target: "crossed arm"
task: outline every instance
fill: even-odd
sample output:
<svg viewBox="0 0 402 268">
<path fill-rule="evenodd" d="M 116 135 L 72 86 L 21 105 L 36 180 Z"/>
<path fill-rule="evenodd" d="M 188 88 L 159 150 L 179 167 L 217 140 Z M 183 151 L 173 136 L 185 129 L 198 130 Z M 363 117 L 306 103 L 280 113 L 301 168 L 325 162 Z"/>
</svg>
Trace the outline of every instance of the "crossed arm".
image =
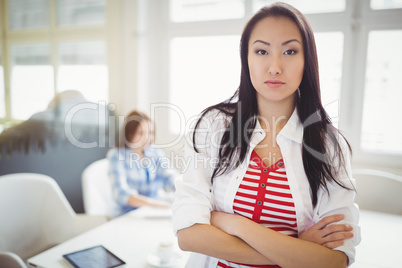
<svg viewBox="0 0 402 268">
<path fill-rule="evenodd" d="M 343 219 L 344 215 L 334 215 L 326 217 L 301 234 L 299 238 L 295 238 L 287 236 L 272 230 L 241 216 L 219 212 L 212 212 L 211 217 L 211 225 L 205 224 L 197 224 L 181 230 L 178 233 L 179 246 L 183 250 L 196 252 L 222 259 L 234 262 L 252 264 L 262 264 L 269 265 L 277 264 L 283 267 L 346 267 L 348 262 L 347 256 L 342 252 L 333 249 L 343 244 L 345 239 L 353 238 L 352 227 L 348 225 L 335 223 Z"/>
</svg>

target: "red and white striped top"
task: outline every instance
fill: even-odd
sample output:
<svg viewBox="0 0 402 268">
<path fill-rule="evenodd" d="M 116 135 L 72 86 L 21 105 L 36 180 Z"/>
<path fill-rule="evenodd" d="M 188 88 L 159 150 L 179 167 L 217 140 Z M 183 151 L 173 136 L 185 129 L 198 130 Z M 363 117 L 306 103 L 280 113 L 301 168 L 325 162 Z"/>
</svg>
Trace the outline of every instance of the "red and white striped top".
<svg viewBox="0 0 402 268">
<path fill-rule="evenodd" d="M 238 189 L 233 205 L 234 212 L 250 219 L 271 229 L 290 236 L 297 237 L 297 224 L 295 208 L 291 191 L 289 185 L 284 164 L 282 159 L 268 168 L 257 153 L 253 150 L 247 171 Z M 245 265 L 221 260 L 216 267 L 231 268 L 262 267 L 267 267 L 271 268 L 280 266 L 258 265 Z"/>
</svg>

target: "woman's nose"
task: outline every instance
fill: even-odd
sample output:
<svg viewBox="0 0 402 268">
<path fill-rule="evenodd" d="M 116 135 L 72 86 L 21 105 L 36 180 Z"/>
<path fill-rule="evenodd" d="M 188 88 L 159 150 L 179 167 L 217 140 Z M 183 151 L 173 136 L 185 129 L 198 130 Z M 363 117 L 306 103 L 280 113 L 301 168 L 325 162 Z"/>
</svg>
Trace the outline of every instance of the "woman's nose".
<svg viewBox="0 0 402 268">
<path fill-rule="evenodd" d="M 282 65 L 280 57 L 276 56 L 274 58 L 273 56 L 270 62 L 268 71 L 270 75 L 274 75 L 273 76 L 281 74 L 282 69 Z"/>
</svg>

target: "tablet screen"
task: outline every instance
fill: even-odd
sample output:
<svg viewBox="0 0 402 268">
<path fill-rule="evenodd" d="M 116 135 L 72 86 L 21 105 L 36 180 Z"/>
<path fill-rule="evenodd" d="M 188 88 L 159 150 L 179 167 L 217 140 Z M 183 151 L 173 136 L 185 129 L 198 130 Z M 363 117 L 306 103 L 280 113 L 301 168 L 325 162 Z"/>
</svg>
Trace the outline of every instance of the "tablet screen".
<svg viewBox="0 0 402 268">
<path fill-rule="evenodd" d="M 100 245 L 97 246 L 78 251 L 63 255 L 64 258 L 68 260 L 70 264 L 72 264 L 76 268 L 110 268 L 120 266 L 126 263 L 120 259 L 104 247 Z"/>
</svg>

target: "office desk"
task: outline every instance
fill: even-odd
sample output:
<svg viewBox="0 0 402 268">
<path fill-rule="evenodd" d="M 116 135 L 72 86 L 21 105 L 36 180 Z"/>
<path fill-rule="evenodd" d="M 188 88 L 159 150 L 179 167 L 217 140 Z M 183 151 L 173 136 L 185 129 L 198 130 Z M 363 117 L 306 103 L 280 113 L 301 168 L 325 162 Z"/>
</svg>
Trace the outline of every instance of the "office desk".
<svg viewBox="0 0 402 268">
<path fill-rule="evenodd" d="M 97 245 L 103 245 L 113 253 L 127 263 L 125 267 L 133 268 L 154 267 L 146 262 L 149 254 L 156 253 L 157 246 L 162 241 L 172 239 L 175 245 L 175 251 L 179 256 L 177 264 L 173 267 L 184 267 L 186 261 L 188 257 L 189 253 L 180 251 L 177 244 L 177 239 L 174 237 L 171 224 L 170 210 L 156 210 L 148 208 L 141 208 L 105 223 L 46 251 L 28 259 L 28 264 L 32 267 L 61 268 L 69 268 L 73 267 L 61 256 L 65 254 Z"/>
<path fill-rule="evenodd" d="M 362 241 L 356 249 L 357 250 L 356 261 L 350 268 L 402 268 L 402 215 L 389 214 L 365 210 L 361 210 L 360 222 L 362 237 Z"/>
<path fill-rule="evenodd" d="M 37 265 L 37 267 L 56 268 L 67 268 L 72 267 L 63 259 L 62 255 L 68 253 L 100 244 L 106 247 L 127 263 L 126 267 L 138 268 L 153 267 L 147 263 L 147 255 L 154 252 L 159 242 L 167 238 L 174 239 L 176 245 L 176 250 L 180 255 L 180 261 L 175 267 L 179 268 L 184 266 L 189 254 L 178 249 L 177 242 L 173 236 L 171 228 L 171 221 L 169 217 L 151 217 L 159 214 L 154 215 L 152 210 L 140 209 L 108 222 L 29 259 L 28 262 Z M 362 230 L 362 242 L 357 248 L 356 262 L 350 267 L 355 268 L 402 268 L 401 248 L 402 240 L 402 216 L 363 210 L 362 209 L 360 223 Z"/>
</svg>

